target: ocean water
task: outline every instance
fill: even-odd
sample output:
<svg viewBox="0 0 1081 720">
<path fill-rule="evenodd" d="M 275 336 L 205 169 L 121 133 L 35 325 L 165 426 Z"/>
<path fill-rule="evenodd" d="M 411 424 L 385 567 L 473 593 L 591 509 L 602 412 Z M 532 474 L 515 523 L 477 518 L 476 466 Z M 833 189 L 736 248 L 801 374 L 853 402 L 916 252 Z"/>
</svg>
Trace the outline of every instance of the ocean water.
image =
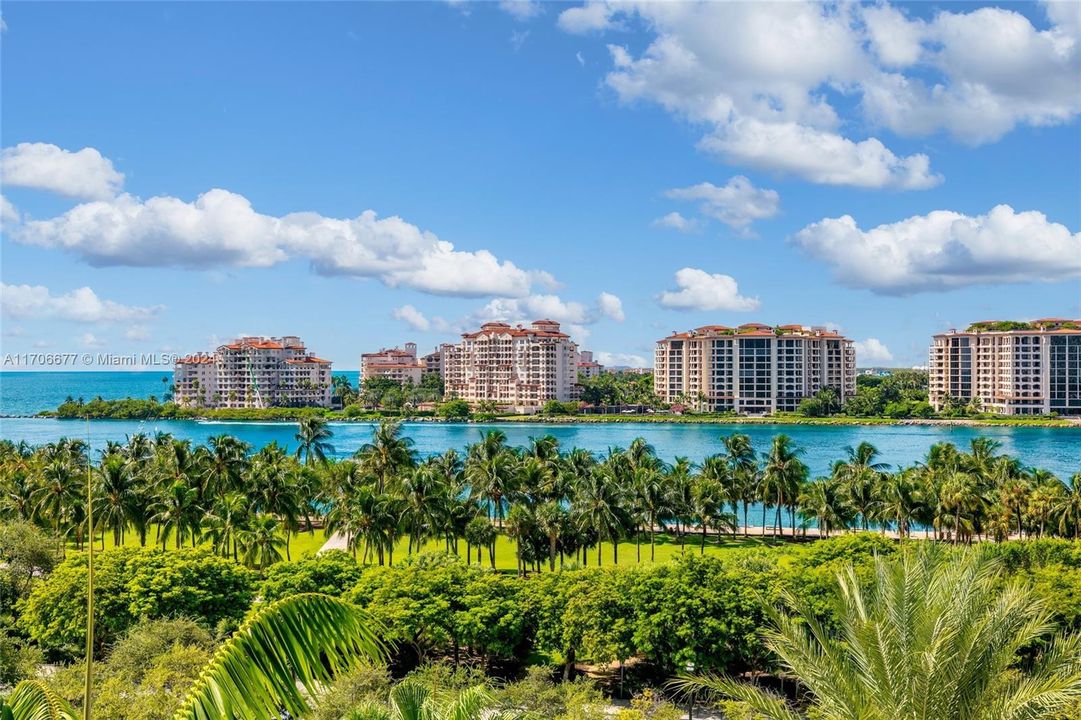
<svg viewBox="0 0 1081 720">
<path fill-rule="evenodd" d="M 30 371 L 0 372 L 0 415 L 11 416 L 32 415 L 42 411 L 54 409 L 69 397 L 88 401 L 98 396 L 106 399 L 145 398 L 152 396 L 161 400 L 174 379 L 171 370 L 161 371 L 96 371 L 74 372 L 36 372 Z M 334 376 L 344 375 L 355 387 L 358 377 L 357 371 L 334 372 Z"/>
<path fill-rule="evenodd" d="M 505 432 L 511 445 L 526 445 L 532 437 L 553 434 L 565 450 L 576 446 L 601 454 L 611 447 L 626 447 L 635 437 L 644 437 L 666 461 L 682 455 L 696 461 L 723 450 L 720 438 L 739 431 L 750 435 L 757 450 L 766 450 L 774 434 L 787 433 L 804 453 L 802 457 L 815 475 L 827 474 L 833 461 L 843 457 L 845 448 L 868 440 L 880 450 L 882 462 L 902 466 L 921 460 L 933 443 L 947 441 L 966 447 L 975 437 L 988 436 L 1001 443 L 1001 451 L 1018 457 L 1027 465 L 1047 468 L 1064 479 L 1081 470 L 1081 429 L 1001 427 L 750 425 L 718 425 L 627 423 L 566 425 L 541 423 L 455 424 L 417 422 L 404 424 L 404 433 L 414 440 L 416 450 L 424 456 L 476 442 L 484 431 L 497 427 Z M 90 437 L 91 444 L 98 449 L 110 440 L 122 441 L 131 434 L 165 432 L 200 443 L 217 434 L 233 434 L 257 448 L 273 441 L 291 449 L 295 447 L 295 423 L 174 420 L 104 420 L 86 421 L 23 417 L 4 417 L 0 419 L 0 438 L 37 444 L 68 437 Z M 99 395 L 107 398 L 161 396 L 161 372 L 89 372 L 85 373 L 0 373 L 0 415 L 26 415 L 56 406 L 68 396 L 90 398 Z M 370 440 L 374 424 L 368 423 L 331 422 L 336 457 L 348 456 Z"/>
</svg>

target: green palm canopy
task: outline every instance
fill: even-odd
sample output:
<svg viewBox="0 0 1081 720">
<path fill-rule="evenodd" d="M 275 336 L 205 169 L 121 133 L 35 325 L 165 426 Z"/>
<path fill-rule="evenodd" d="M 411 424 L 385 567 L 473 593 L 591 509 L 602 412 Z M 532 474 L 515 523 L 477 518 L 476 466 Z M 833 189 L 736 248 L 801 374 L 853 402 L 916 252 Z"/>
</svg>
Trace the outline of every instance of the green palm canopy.
<svg viewBox="0 0 1081 720">
<path fill-rule="evenodd" d="M 753 686 L 715 675 L 687 677 L 680 684 L 686 689 L 701 689 L 746 703 L 760 720 L 989 720 L 1035 720 L 1049 718 L 1081 700 L 1081 635 L 1057 635 L 1049 607 L 1024 584 L 1004 581 L 997 563 L 971 551 L 949 559 L 937 547 L 910 551 L 898 560 L 876 559 L 873 581 L 863 585 L 851 568 L 839 575 L 840 632 L 832 635 L 796 596 L 783 598 L 790 611 L 770 610 L 772 627 L 764 632 L 765 642 L 808 693 L 806 716 L 779 697 Z M 1036 657 L 1022 661 L 1019 650 Z"/>
</svg>

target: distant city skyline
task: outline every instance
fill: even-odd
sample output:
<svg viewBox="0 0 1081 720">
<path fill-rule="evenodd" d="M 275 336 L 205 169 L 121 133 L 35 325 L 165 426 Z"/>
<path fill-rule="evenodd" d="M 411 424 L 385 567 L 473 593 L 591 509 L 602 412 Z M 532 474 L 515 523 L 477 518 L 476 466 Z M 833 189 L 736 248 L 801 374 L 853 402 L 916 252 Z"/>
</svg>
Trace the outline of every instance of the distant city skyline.
<svg viewBox="0 0 1081 720">
<path fill-rule="evenodd" d="M 299 335 L 338 369 L 358 370 L 362 353 L 415 341 L 422 354 L 489 320 L 523 324 L 550 317 L 606 366 L 650 366 L 657 341 L 685 328 L 753 323 L 825 326 L 854 339 L 859 367 L 926 366 L 932 335 L 979 321 L 1081 316 L 1081 2 L 845 5 L 802 3 L 621 3 L 553 4 L 506 0 L 496 3 L 3 3 L 0 52 L 2 335 L 3 352 L 193 353 L 245 335 Z"/>
</svg>

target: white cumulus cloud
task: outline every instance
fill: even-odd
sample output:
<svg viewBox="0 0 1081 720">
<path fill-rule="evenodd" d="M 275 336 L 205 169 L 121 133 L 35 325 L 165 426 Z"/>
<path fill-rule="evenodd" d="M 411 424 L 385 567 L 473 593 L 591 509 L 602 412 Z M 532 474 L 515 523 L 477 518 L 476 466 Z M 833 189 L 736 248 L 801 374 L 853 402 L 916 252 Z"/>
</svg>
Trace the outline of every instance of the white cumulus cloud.
<svg viewBox="0 0 1081 720">
<path fill-rule="evenodd" d="M 760 304 L 758 299 L 746 297 L 740 294 L 737 282 L 733 277 L 722 274 L 712 274 L 700 269 L 687 267 L 675 272 L 675 280 L 678 290 L 663 291 L 659 297 L 660 305 L 668 309 L 685 310 L 714 310 L 747 311 L 757 309 Z"/>
<path fill-rule="evenodd" d="M 21 143 L 12 147 L 4 148 L 0 154 L 0 174 L 4 185 L 49 191 L 73 198 L 100 199 L 110 198 L 119 193 L 125 176 L 114 168 L 112 162 L 97 150 L 89 147 L 73 152 L 48 143 Z"/>
<path fill-rule="evenodd" d="M 892 362 L 894 358 L 891 352 L 887 346 L 879 340 L 875 338 L 867 338 L 866 340 L 854 342 L 854 347 L 856 352 L 857 362 L 865 366 L 874 363 Z"/>
<path fill-rule="evenodd" d="M 687 218 L 677 211 L 673 211 L 659 218 L 655 219 L 651 224 L 655 227 L 660 227 L 672 229 L 681 232 L 686 233 L 697 232 L 700 228 L 700 223 L 695 218 Z"/>
<path fill-rule="evenodd" d="M 649 361 L 644 357 L 640 355 L 628 353 L 616 353 L 604 351 L 595 352 L 595 357 L 598 362 L 607 367 L 621 367 L 644 368 L 649 366 Z"/>
<path fill-rule="evenodd" d="M 623 308 L 621 299 L 615 295 L 607 292 L 603 292 L 598 296 L 597 306 L 599 313 L 604 317 L 620 322 L 625 321 L 625 314 Z"/>
<path fill-rule="evenodd" d="M 851 216 L 823 219 L 800 230 L 792 240 L 810 255 L 831 265 L 836 278 L 845 285 L 891 295 L 905 295 L 923 291 L 947 290 L 971 285 L 1055 281 L 1081 277 L 1081 233 L 1073 233 L 1063 225 L 1049 221 L 1043 213 L 1034 211 L 1018 212 L 1008 205 L 998 205 L 986 214 L 975 216 L 942 210 L 863 230 Z"/>
<path fill-rule="evenodd" d="M 602 1 L 590 1 L 581 6 L 572 7 L 562 11 L 559 16 L 557 21 L 560 28 L 567 32 L 578 34 L 612 29 L 618 25 L 613 18 L 615 10 L 610 3 Z"/>
<path fill-rule="evenodd" d="M 396 319 L 401 320 L 415 330 L 420 331 L 428 331 L 431 327 L 431 323 L 426 316 L 410 303 L 393 310 L 391 315 Z"/>
<path fill-rule="evenodd" d="M 1081 5 L 1075 2 L 1044 3 L 1049 27 L 1040 30 L 1021 11 L 991 7 L 934 11 L 926 18 L 910 18 L 906 10 L 881 2 L 870 4 L 826 3 L 794 0 L 780 3 L 722 2 L 590 2 L 563 11 L 558 25 L 566 32 L 608 31 L 633 21 L 651 38 L 643 50 L 610 44 L 612 66 L 604 81 L 624 103 L 650 102 L 706 129 L 699 146 L 730 163 L 794 175 L 816 183 L 911 190 L 932 187 L 941 181 L 924 153 L 899 153 L 874 135 L 877 126 L 908 137 L 944 132 L 972 145 L 995 140 L 1019 125 L 1041 126 L 1071 123 L 1081 112 Z"/>
<path fill-rule="evenodd" d="M 689 187 L 672 189 L 665 192 L 666 197 L 683 200 L 700 201 L 700 210 L 703 214 L 716 219 L 734 228 L 742 230 L 756 220 L 770 218 L 776 215 L 779 209 L 779 195 L 775 190 L 756 188 L 745 176 L 734 176 L 726 185 L 719 187 L 708 182 L 703 182 Z"/>
<path fill-rule="evenodd" d="M 531 19 L 539 15 L 543 12 L 543 8 L 541 4 L 538 0 L 501 0 L 498 4 L 499 8 L 516 19 L 521 20 L 526 20 Z"/>
<path fill-rule="evenodd" d="M 90 287 L 83 287 L 64 294 L 55 295 L 45 286 L 1 284 L 0 283 L 0 306 L 4 315 L 15 318 L 54 318 L 86 323 L 130 323 L 150 320 L 164 309 L 162 305 L 143 307 L 126 305 L 109 300 L 102 300 Z"/>
<path fill-rule="evenodd" d="M 189 202 L 166 196 L 142 199 L 129 195 L 79 204 L 56 218 L 26 221 L 12 232 L 12 238 L 21 243 L 69 251 L 95 266 L 179 267 L 193 269 L 213 269 L 225 266 L 268 267 L 293 258 L 307 259 L 316 273 L 378 279 L 391 287 L 406 287 L 433 294 L 469 297 L 527 295 L 535 282 L 548 286 L 555 282 L 546 272 L 524 270 L 486 250 L 465 251 L 396 216 L 380 218 L 370 209 L 353 218 L 331 218 L 312 212 L 291 213 L 280 217 L 258 213 L 243 195 L 215 188 Z"/>
</svg>

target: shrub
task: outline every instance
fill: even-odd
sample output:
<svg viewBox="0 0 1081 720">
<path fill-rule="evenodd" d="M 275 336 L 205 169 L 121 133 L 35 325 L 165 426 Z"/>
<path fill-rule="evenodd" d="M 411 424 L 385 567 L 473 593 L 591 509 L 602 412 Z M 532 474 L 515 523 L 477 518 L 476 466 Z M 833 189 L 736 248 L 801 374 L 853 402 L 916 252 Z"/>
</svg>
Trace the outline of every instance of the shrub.
<svg viewBox="0 0 1081 720">
<path fill-rule="evenodd" d="M 169 551 L 124 548 L 97 554 L 95 564 L 95 621 L 98 649 L 108 645 L 142 618 L 188 617 L 209 627 L 225 620 L 242 618 L 251 603 L 253 580 L 251 572 L 229 560 L 202 549 Z M 37 584 L 26 602 L 20 622 L 27 633 L 48 653 L 61 657 L 79 655 L 85 636 L 85 618 L 87 578 L 86 555 L 79 553 L 70 556 L 43 583 Z"/>
<path fill-rule="evenodd" d="M 278 562 L 267 569 L 265 578 L 259 587 L 258 595 L 265 602 L 270 602 L 300 593 L 323 593 L 338 597 L 355 584 L 362 574 L 362 569 L 351 555 L 341 550 L 331 550 L 314 556 L 291 562 Z"/>
</svg>

